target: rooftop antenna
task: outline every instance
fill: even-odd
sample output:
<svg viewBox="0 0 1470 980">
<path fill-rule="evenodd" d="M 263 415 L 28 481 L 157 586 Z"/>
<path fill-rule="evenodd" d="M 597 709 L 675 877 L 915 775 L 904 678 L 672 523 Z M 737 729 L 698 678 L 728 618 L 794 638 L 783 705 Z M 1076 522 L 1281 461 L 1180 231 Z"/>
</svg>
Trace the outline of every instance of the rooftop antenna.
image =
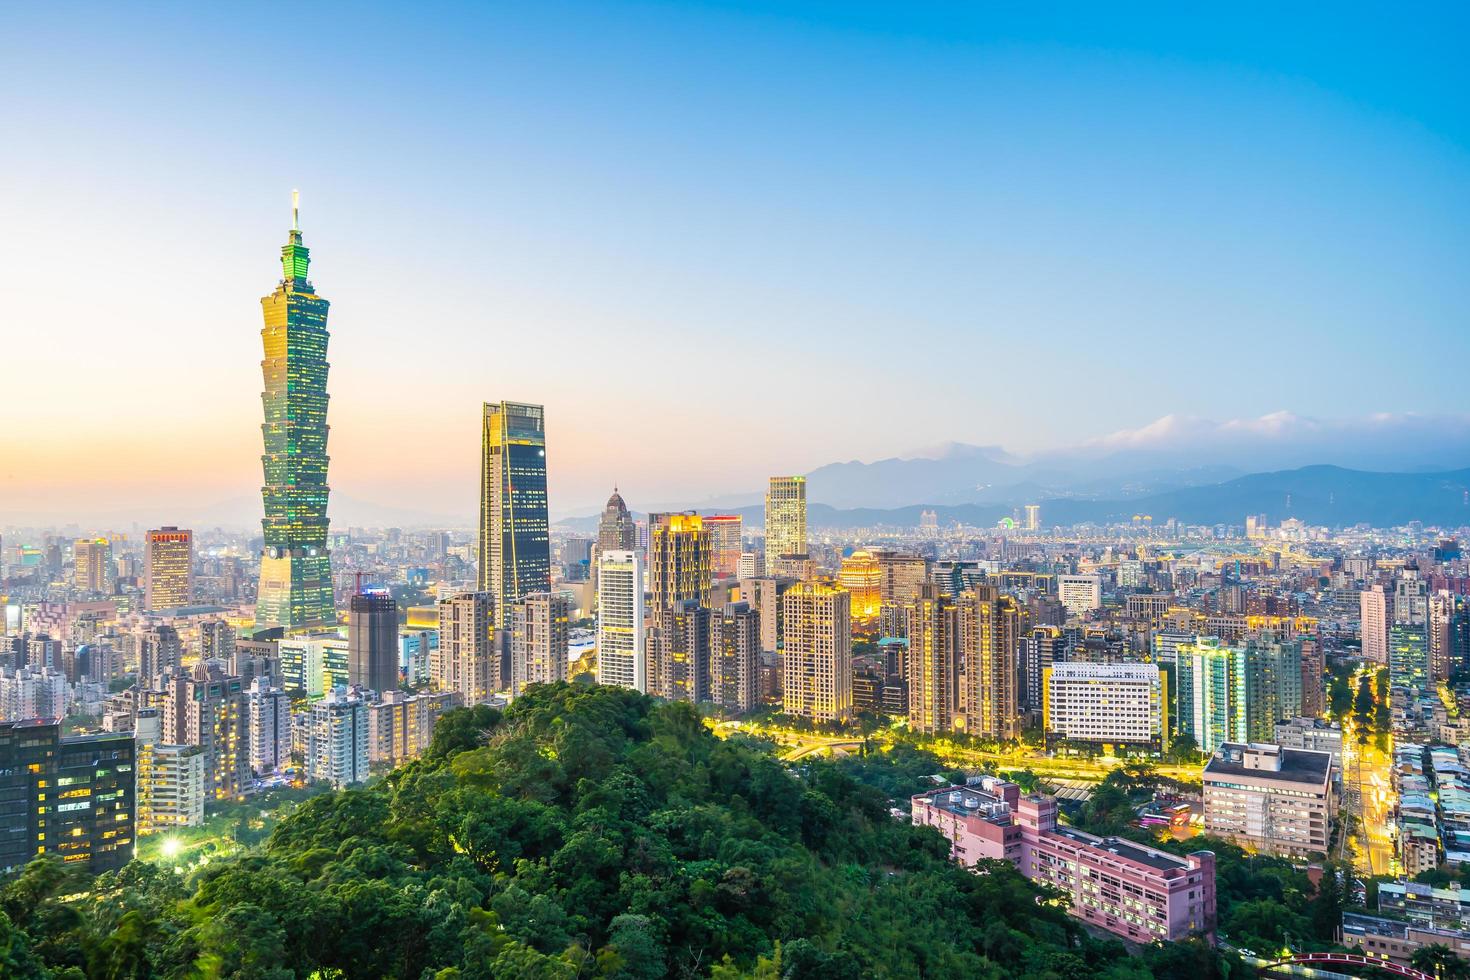
<svg viewBox="0 0 1470 980">
<path fill-rule="evenodd" d="M 292 231 L 299 231 L 299 190 L 293 189 L 292 194 L 292 206 L 293 218 Z"/>
</svg>

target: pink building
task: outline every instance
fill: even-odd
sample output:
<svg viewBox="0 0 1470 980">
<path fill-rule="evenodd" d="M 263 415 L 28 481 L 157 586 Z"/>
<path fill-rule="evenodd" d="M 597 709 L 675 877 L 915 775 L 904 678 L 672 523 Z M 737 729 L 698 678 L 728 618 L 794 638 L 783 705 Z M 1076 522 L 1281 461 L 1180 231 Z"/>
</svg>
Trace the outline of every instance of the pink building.
<svg viewBox="0 0 1470 980">
<path fill-rule="evenodd" d="M 953 858 L 968 867 L 985 858 L 1004 859 L 1015 865 L 1027 879 L 1055 887 L 1070 896 L 1071 914 L 1129 940 L 1140 943 L 1180 940 L 1198 932 L 1213 940 L 1216 913 L 1214 853 L 1204 850 L 1182 857 L 1116 837 L 1102 838 L 1058 825 L 1056 800 L 1040 795 L 1021 796 L 1019 786 L 989 777 L 976 786 L 943 788 L 911 798 L 912 822 L 935 827 L 951 841 Z"/>
</svg>

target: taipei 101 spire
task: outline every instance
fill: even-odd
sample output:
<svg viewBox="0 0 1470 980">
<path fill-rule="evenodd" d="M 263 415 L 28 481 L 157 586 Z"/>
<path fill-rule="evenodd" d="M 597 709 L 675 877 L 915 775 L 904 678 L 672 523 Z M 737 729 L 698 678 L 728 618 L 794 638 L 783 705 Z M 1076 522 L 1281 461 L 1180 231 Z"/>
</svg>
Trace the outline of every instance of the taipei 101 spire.
<svg viewBox="0 0 1470 980">
<path fill-rule="evenodd" d="M 310 257 L 299 228 L 297 193 L 293 192 L 293 226 L 281 251 L 283 277 L 272 294 L 261 299 L 264 314 L 262 371 L 264 384 L 262 398 L 264 541 L 255 618 L 256 629 L 280 626 L 292 630 L 336 623 L 328 541 L 327 375 L 328 301 L 317 295 L 307 277 Z"/>
</svg>

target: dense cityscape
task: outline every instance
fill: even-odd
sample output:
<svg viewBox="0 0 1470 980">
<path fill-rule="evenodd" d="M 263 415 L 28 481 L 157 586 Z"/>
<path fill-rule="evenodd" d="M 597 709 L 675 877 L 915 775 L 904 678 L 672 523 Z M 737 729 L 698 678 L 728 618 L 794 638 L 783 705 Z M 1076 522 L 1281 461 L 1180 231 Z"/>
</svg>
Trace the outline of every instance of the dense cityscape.
<svg viewBox="0 0 1470 980">
<path fill-rule="evenodd" d="M 224 861 L 239 867 L 351 801 L 354 786 L 378 794 L 433 757 L 455 774 L 504 728 L 606 687 L 694 708 L 698 739 L 738 741 L 806 785 L 801 817 L 830 778 L 883 789 L 878 821 L 920 828 L 962 868 L 1012 867 L 1037 896 L 1133 952 L 1196 944 L 1182 966 L 1158 954 L 1155 975 L 1301 962 L 1393 966 L 1409 975 L 1464 975 L 1470 933 L 1470 570 L 1463 527 L 1330 528 L 1246 513 L 1238 524 L 1192 525 L 1144 514 L 1119 525 L 1049 526 L 1046 503 L 1025 504 L 990 528 L 943 522 L 924 509 L 916 526 L 812 527 L 804 475 L 771 476 L 761 514 L 633 511 L 615 489 L 595 520 L 549 522 L 545 406 L 507 401 L 484 403 L 478 528 L 332 528 L 328 515 L 327 399 L 328 303 L 308 278 L 310 256 L 293 206 L 279 284 L 263 301 L 263 520 L 259 533 L 219 529 L 5 528 L 0 683 L 3 863 L 21 887 L 58 890 L 68 874 L 105 875 L 103 892 L 135 878 L 134 861 L 190 873 L 203 889 Z M 858 975 L 876 967 L 840 945 L 824 951 L 797 928 L 711 964 L 722 976 L 755 975 L 808 946 L 780 976 Z M 610 976 L 703 972 L 625 914 L 603 925 L 604 954 L 566 939 Z M 559 975 L 576 956 L 501 925 L 529 959 L 517 975 Z M 503 858 L 533 844 L 524 814 L 500 813 Z M 36 922 L 32 974 L 63 947 Z M 1257 858 L 1272 859 L 1264 899 Z M 1281 893 L 1284 875 L 1301 876 L 1300 891 Z"/>
</svg>

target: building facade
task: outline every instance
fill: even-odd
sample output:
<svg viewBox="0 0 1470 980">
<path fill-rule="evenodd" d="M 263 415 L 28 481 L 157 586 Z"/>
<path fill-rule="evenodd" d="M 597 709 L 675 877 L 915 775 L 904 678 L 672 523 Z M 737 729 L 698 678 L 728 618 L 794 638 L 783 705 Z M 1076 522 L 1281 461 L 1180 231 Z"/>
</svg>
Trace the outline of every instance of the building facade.
<svg viewBox="0 0 1470 980">
<path fill-rule="evenodd" d="M 351 597 L 348 626 L 348 684 L 382 694 L 399 688 L 397 604 L 387 589 L 371 589 L 358 592 Z"/>
<path fill-rule="evenodd" d="M 1332 757 L 1327 753 L 1283 748 L 1277 745 L 1232 743 L 1219 745 L 1203 771 L 1204 820 L 1206 832 L 1261 852 L 1296 857 L 1327 854 L 1332 824 L 1338 807 L 1332 776 Z"/>
<path fill-rule="evenodd" d="M 430 682 L 436 690 L 457 693 L 462 704 L 469 706 L 485 703 L 493 693 L 507 687 L 509 679 L 502 671 L 501 658 L 497 650 L 494 622 L 494 595 L 487 590 L 460 594 L 440 601 L 437 606 L 439 627 L 438 647 L 430 651 Z"/>
<path fill-rule="evenodd" d="M 519 696 L 529 684 L 548 684 L 566 679 L 568 669 L 570 604 L 562 593 L 542 592 L 525 596 L 511 606 L 509 634 L 512 668 L 512 693 Z"/>
<path fill-rule="evenodd" d="M 845 590 L 825 582 L 803 582 L 790 587 L 783 596 L 782 701 L 784 713 L 823 722 L 846 721 L 852 714 L 852 660 L 850 596 Z"/>
<path fill-rule="evenodd" d="M 1048 741 L 1084 742 L 1109 747 L 1119 745 L 1145 748 L 1161 752 L 1166 746 L 1168 732 L 1166 682 L 1156 664 L 1062 664 L 1051 665 L 1044 672 L 1044 724 Z"/>
<path fill-rule="evenodd" d="M 482 461 L 479 537 L 479 591 L 491 592 L 495 598 L 493 610 L 497 626 L 507 625 L 510 605 L 526 595 L 549 591 L 551 563 L 546 481 L 546 445 L 543 406 L 504 401 L 482 405 Z"/>
<path fill-rule="evenodd" d="M 614 685 L 648 693 L 644 579 L 645 566 L 642 552 L 635 549 L 607 549 L 598 552 L 597 682 L 601 684 Z"/>
<path fill-rule="evenodd" d="M 191 605 L 193 601 L 193 531 L 169 526 L 145 532 L 145 607 L 151 611 L 163 611 Z"/>
<path fill-rule="evenodd" d="M 802 476 L 770 477 L 765 503 L 765 567 L 767 576 L 782 574 L 783 563 L 804 562 L 808 556 L 806 479 Z"/>
</svg>

